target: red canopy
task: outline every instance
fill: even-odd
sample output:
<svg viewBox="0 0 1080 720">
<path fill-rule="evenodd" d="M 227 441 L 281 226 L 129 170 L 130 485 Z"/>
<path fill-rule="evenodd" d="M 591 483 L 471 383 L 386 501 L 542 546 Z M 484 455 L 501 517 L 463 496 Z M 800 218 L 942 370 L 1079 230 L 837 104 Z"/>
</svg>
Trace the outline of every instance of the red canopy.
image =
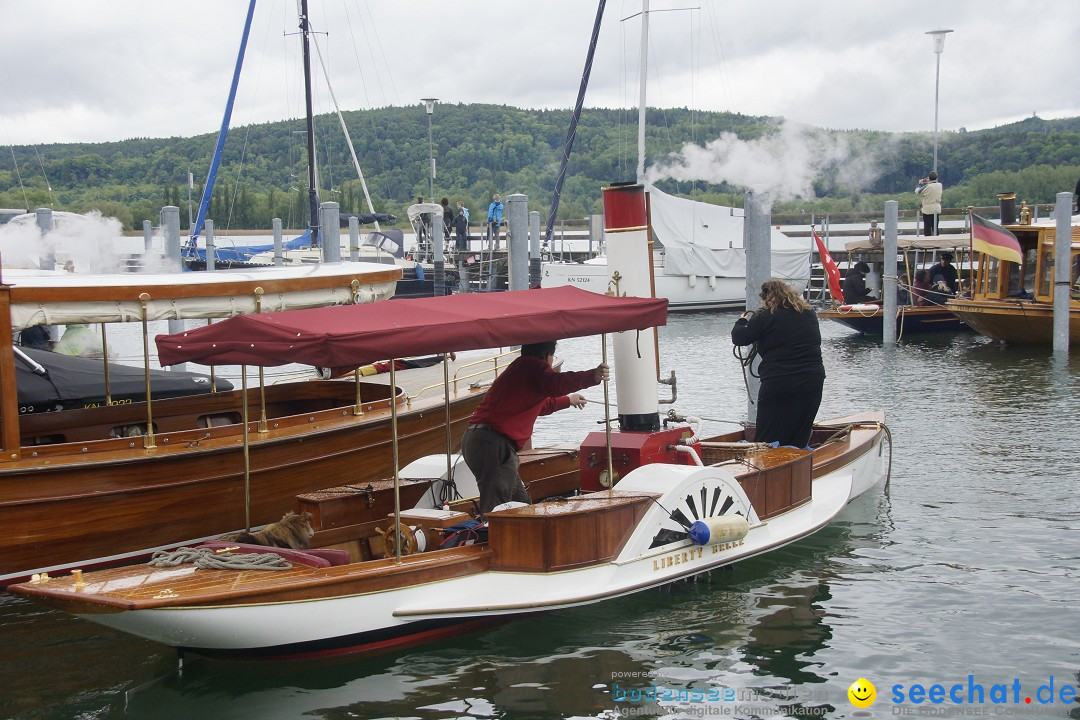
<svg viewBox="0 0 1080 720">
<path fill-rule="evenodd" d="M 191 362 L 207 365 L 236 365 L 273 366 L 294 363 L 345 370 L 379 360 L 447 352 L 500 347 L 659 326 L 666 323 L 667 299 L 604 296 L 572 287 L 479 294 L 467 294 L 237 316 L 187 332 L 156 336 L 160 364 L 164 365 Z"/>
</svg>

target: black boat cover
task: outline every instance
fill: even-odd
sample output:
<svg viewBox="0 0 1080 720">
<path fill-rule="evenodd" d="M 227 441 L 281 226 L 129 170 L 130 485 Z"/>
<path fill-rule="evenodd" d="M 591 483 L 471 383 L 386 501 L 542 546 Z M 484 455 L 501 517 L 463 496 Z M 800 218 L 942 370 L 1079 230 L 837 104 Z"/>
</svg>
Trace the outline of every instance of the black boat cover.
<svg viewBox="0 0 1080 720">
<path fill-rule="evenodd" d="M 93 407 L 105 404 L 105 383 L 104 362 L 100 359 L 69 356 L 45 350 L 21 347 L 23 353 L 44 368 L 46 374 L 42 376 L 16 354 L 16 383 L 20 414 L 27 414 Z M 209 393 L 211 387 L 209 375 L 197 373 L 151 370 L 151 392 L 154 399 Z M 109 362 L 109 380 L 112 404 L 122 404 L 145 401 L 145 380 L 143 368 Z M 231 390 L 233 385 L 218 377 L 216 384 L 219 391 Z"/>
</svg>

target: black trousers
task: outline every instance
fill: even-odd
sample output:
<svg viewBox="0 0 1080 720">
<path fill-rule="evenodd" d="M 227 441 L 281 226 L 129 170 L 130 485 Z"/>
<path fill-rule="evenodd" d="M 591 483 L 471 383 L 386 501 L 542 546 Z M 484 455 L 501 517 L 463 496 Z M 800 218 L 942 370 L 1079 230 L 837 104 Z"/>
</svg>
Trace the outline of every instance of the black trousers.
<svg viewBox="0 0 1080 720">
<path fill-rule="evenodd" d="M 938 235 L 937 226 L 938 216 L 934 214 L 923 214 L 924 230 L 924 236 L 930 237 Z"/>
<path fill-rule="evenodd" d="M 486 425 L 469 425 L 462 438 L 462 454 L 467 465 L 477 479 L 479 490 L 480 511 L 485 514 L 495 507 L 509 501 L 532 503 L 518 472 L 520 462 L 514 444 L 505 436 Z"/>
<path fill-rule="evenodd" d="M 809 444 L 813 423 L 822 399 L 824 376 L 793 375 L 762 380 L 757 398 L 755 442 L 777 442 L 781 445 L 789 445 L 802 448 Z"/>
</svg>

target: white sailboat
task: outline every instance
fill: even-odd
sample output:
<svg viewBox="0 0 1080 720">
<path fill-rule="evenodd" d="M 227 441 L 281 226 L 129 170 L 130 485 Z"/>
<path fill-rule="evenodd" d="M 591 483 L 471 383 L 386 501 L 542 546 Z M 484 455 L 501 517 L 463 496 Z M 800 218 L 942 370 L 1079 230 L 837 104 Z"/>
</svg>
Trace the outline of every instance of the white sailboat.
<svg viewBox="0 0 1080 720">
<path fill-rule="evenodd" d="M 645 120 L 649 1 L 643 0 L 639 104 L 637 181 L 647 188 L 654 238 L 653 261 L 655 296 L 668 299 L 671 310 L 740 308 L 745 306 L 745 255 L 742 210 L 668 195 L 647 182 L 645 176 Z M 602 251 L 597 257 L 583 262 L 545 262 L 541 269 L 541 287 L 573 286 L 602 293 L 607 291 L 610 279 L 607 253 Z M 801 291 L 806 288 L 810 274 L 810 246 L 771 228 L 772 276 L 784 279 Z"/>
</svg>

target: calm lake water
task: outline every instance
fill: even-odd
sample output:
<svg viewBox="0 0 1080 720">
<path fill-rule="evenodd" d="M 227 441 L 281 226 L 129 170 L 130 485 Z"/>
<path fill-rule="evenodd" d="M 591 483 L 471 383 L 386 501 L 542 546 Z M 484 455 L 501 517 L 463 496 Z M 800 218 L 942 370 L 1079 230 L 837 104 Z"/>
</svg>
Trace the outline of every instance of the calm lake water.
<svg viewBox="0 0 1080 720">
<path fill-rule="evenodd" d="M 972 335 L 949 337 L 913 336 L 894 349 L 826 323 L 823 347 L 828 375 L 821 418 L 877 407 L 885 409 L 895 445 L 890 492 L 877 489 L 853 503 L 828 527 L 803 542 L 700 579 L 602 604 L 518 620 L 478 634 L 387 655 L 322 661 L 229 663 L 189 657 L 180 673 L 172 651 L 0 594 L 0 630 L 7 660 L 0 665 L 0 718 L 404 718 L 833 717 L 972 713 L 1080 718 L 1080 704 L 1059 702 L 1062 686 L 1080 684 L 1080 501 L 1076 500 L 1080 353 L 1056 363 L 1047 348 L 1004 348 Z M 727 337 L 737 313 L 674 315 L 660 337 L 663 372 L 677 370 L 679 412 L 708 418 L 706 432 L 718 432 L 747 414 L 742 376 Z M 578 440 L 603 416 L 600 405 L 540 420 L 536 443 Z M 914 685 L 962 685 L 963 705 L 892 703 L 894 685 L 906 693 Z M 600 359 L 599 339 L 581 339 L 559 344 L 569 370 L 592 366 Z M 860 677 L 877 685 L 878 701 L 866 711 L 855 711 L 846 689 Z M 685 694 L 660 703 L 642 698 L 653 686 Z M 967 705 L 968 682 L 984 687 L 986 704 Z M 1009 705 L 990 704 L 993 685 L 1009 685 Z M 1053 682 L 1056 702 L 1040 706 L 1036 690 Z M 1015 680 L 1021 685 L 1018 704 L 1011 702 Z"/>
</svg>

